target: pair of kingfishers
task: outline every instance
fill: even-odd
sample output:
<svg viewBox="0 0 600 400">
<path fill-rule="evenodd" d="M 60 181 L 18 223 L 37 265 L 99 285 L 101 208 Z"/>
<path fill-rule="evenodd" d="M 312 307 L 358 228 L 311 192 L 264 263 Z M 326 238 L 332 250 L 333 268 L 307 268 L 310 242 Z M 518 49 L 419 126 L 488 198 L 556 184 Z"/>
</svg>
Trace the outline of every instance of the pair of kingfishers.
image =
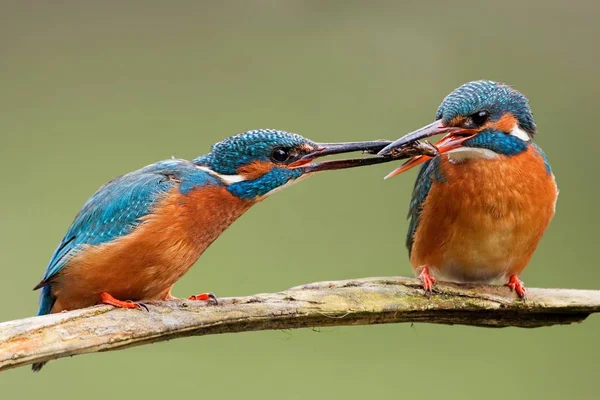
<svg viewBox="0 0 600 400">
<path fill-rule="evenodd" d="M 409 229 L 406 242 L 414 272 L 421 280 L 425 291 L 431 291 L 436 278 L 455 282 L 490 282 L 502 280 L 523 298 L 526 290 L 518 277 L 527 264 L 554 214 L 558 190 L 546 156 L 532 141 L 537 129 L 527 99 L 519 92 L 504 84 L 488 81 L 475 81 L 463 85 L 446 97 L 438 108 L 434 122 L 393 142 L 381 141 L 323 144 L 314 142 L 296 134 L 268 129 L 249 131 L 216 143 L 209 153 L 190 161 L 175 159 L 161 161 L 115 179 L 104 185 L 85 203 L 53 255 L 42 280 L 34 289 L 41 289 L 39 315 L 86 307 L 101 303 L 127 308 L 140 308 L 145 300 L 172 300 L 171 289 L 218 236 L 252 206 L 280 189 L 318 172 L 391 162 L 412 155 L 391 177 L 422 163 L 409 206 Z M 372 157 L 318 162 L 320 157 L 357 151 L 376 154 Z M 434 147 L 417 141 L 437 134 L 446 134 Z M 202 293 L 189 299 L 217 301 L 212 293 Z M 43 364 L 35 364 L 34 369 L 39 370 Z"/>
</svg>

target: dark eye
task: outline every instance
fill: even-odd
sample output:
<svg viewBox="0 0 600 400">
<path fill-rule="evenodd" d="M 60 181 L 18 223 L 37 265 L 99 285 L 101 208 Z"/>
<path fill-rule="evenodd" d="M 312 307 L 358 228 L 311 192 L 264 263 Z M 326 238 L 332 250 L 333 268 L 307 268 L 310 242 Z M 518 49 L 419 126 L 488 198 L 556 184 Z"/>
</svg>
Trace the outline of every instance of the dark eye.
<svg viewBox="0 0 600 400">
<path fill-rule="evenodd" d="M 478 127 L 483 125 L 487 122 L 490 117 L 490 115 L 488 111 L 483 110 L 471 115 L 470 118 L 472 121 L 474 125 Z"/>
<path fill-rule="evenodd" d="M 290 150 L 285 148 L 277 148 L 272 151 L 272 152 L 270 157 L 272 161 L 279 163 L 283 163 L 287 161 L 290 157 Z"/>
</svg>

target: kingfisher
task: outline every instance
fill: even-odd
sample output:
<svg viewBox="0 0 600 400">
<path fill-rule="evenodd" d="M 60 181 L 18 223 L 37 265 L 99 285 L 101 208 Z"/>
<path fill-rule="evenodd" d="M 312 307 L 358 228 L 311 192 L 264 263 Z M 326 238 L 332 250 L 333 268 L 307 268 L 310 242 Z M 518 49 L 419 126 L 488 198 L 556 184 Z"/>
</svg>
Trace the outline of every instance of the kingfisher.
<svg viewBox="0 0 600 400">
<path fill-rule="evenodd" d="M 484 80 L 467 83 L 456 89 L 443 100 L 437 111 L 434 122 L 402 137 L 380 151 L 379 155 L 388 155 L 410 142 L 440 134 L 446 134 L 435 145 L 437 152 L 436 156 L 415 155 L 385 178 L 392 177 L 421 164 L 409 206 L 409 226 L 406 243 L 412 268 L 421 281 L 426 292 L 430 292 L 437 279 L 457 282 L 490 283 L 502 281 L 521 298 L 525 297 L 526 289 L 519 276 L 529 262 L 538 244 L 555 213 L 558 190 L 548 159 L 540 147 L 532 141 L 536 133 L 536 127 L 528 99 L 521 93 L 506 84 Z"/>
<path fill-rule="evenodd" d="M 105 184 L 85 203 L 52 256 L 42 280 L 33 290 L 41 289 L 38 315 L 82 308 L 102 303 L 124 308 L 146 308 L 142 301 L 174 299 L 171 290 L 176 281 L 180 279 L 219 235 L 252 206 L 280 189 L 318 172 L 369 165 L 390 161 L 390 157 L 377 157 L 334 160 L 316 162 L 317 157 L 360 151 L 373 154 L 385 147 L 390 141 L 334 143 L 317 143 L 296 134 L 278 130 L 261 129 L 246 132 L 226 139 L 213 146 L 210 152 L 191 161 L 176 159 L 163 160 L 119 177 Z M 216 297 L 211 293 L 201 293 L 188 299 L 216 302 Z M 39 371 L 45 363 L 33 365 L 33 371 Z"/>
</svg>

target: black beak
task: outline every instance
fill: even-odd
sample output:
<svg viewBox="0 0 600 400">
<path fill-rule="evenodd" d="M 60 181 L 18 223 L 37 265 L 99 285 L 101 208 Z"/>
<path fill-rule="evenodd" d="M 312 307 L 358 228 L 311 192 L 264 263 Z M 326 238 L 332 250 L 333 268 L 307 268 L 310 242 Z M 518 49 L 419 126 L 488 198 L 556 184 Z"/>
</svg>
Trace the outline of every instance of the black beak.
<svg viewBox="0 0 600 400">
<path fill-rule="evenodd" d="M 367 158 L 360 158 L 313 162 L 318 158 L 332 155 L 349 153 L 354 152 L 361 152 L 369 154 L 376 154 L 392 144 L 392 142 L 384 140 L 379 141 L 336 143 L 323 143 L 317 144 L 315 150 L 303 156 L 289 165 L 290 168 L 303 168 L 306 173 L 320 172 L 320 171 L 344 169 L 379 164 L 423 154 L 429 154 L 436 151 L 434 147 L 428 143 L 413 142 L 395 151 L 393 155 L 378 156 Z"/>
<path fill-rule="evenodd" d="M 348 153 L 361 151 L 362 153 L 376 154 L 391 143 L 391 141 L 385 140 L 375 140 L 377 141 L 355 142 L 329 143 L 317 143 L 318 148 L 310 154 L 304 156 L 303 158 L 315 157 L 322 157 L 331 155 Z"/>
</svg>

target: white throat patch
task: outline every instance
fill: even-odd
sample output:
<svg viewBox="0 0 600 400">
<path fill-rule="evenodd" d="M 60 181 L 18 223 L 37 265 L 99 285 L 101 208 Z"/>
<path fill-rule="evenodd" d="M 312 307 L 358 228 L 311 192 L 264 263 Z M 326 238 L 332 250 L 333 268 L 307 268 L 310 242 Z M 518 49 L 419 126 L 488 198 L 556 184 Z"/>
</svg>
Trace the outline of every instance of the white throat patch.
<svg viewBox="0 0 600 400">
<path fill-rule="evenodd" d="M 531 141 L 530 137 L 527 132 L 520 128 L 519 124 L 515 124 L 515 125 L 510 133 L 510 135 L 514 136 L 524 141 Z"/>
<path fill-rule="evenodd" d="M 451 150 L 446 153 L 449 161 L 452 163 L 460 163 L 470 159 L 493 159 L 498 157 L 499 155 L 495 152 L 491 150 L 483 148 L 464 147 L 461 147 Z"/>
<path fill-rule="evenodd" d="M 216 177 L 222 181 L 226 184 L 229 185 L 247 180 L 244 176 L 238 174 L 236 175 L 224 175 L 220 174 L 209 168 L 204 166 L 197 166 L 198 169 L 208 173 L 213 176 Z"/>
</svg>

